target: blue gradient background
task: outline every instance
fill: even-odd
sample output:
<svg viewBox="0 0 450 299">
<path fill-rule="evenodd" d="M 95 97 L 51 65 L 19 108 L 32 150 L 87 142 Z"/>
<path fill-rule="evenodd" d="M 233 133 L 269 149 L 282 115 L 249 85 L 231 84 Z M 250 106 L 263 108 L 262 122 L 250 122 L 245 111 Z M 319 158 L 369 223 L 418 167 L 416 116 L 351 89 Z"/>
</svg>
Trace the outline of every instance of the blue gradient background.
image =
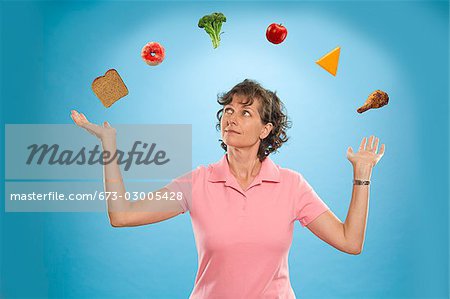
<svg viewBox="0 0 450 299">
<path fill-rule="evenodd" d="M 373 172 L 368 223 L 363 254 L 356 256 L 345 254 L 328 245 L 298 224 L 290 254 L 291 283 L 298 298 L 448 298 L 448 152 L 448 96 L 449 2 L 211 2 L 1 2 L 1 72 L 2 123 L 70 123 L 69 111 L 76 108 L 97 123 L 107 120 L 111 123 L 193 124 L 193 167 L 217 161 L 223 153 L 217 141 L 221 135 L 214 129 L 217 93 L 226 91 L 245 78 L 251 78 L 277 93 L 284 102 L 294 127 L 288 133 L 291 138 L 273 158 L 280 165 L 300 171 L 339 218 L 344 222 L 350 202 L 352 169 L 346 158 L 347 146 L 357 149 L 362 138 L 374 133 L 386 146 L 386 153 Z M 187 298 L 193 286 L 197 265 L 197 256 L 189 215 L 183 215 L 149 226 L 116 229 L 110 226 L 105 213 L 6 213 L 1 209 L 1 298 Z M 110 68 L 116 68 L 129 88 L 130 94 L 107 110 L 103 107 L 90 88 L 92 80 Z M 207 34 L 197 27 L 198 18 L 214 11 L 222 11 L 229 19 L 224 25 L 221 46 L 215 51 Z M 149 67 L 140 58 L 140 49 L 149 41 L 159 41 L 166 48 L 166 60 L 158 67 Z M 375 89 L 387 90 L 391 98 L 388 106 L 359 115 L 356 110 Z M 342 47 L 338 74 L 335 78 L 316 65 L 314 61 L 337 46 Z M 272 22 L 281 22 L 290 30 L 286 41 L 278 46 L 265 41 L 265 28 Z M 4 169 L 4 154 L 0 166 Z"/>
</svg>

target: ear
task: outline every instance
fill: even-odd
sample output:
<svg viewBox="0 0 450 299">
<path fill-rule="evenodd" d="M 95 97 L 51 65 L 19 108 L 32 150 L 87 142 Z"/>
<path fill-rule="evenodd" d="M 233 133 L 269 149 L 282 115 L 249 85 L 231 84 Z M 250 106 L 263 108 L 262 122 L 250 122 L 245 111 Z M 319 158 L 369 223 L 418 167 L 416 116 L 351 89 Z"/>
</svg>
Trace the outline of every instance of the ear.
<svg viewBox="0 0 450 299">
<path fill-rule="evenodd" d="M 269 135 L 273 128 L 273 124 L 271 123 L 267 123 L 262 130 L 260 135 L 260 139 L 262 140 L 264 139 Z"/>
</svg>

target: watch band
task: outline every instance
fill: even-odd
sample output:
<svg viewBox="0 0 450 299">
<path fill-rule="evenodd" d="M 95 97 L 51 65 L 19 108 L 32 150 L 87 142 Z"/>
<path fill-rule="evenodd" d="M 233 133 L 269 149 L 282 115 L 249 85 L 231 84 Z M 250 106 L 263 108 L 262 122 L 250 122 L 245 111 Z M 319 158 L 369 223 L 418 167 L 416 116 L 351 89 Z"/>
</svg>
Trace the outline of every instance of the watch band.
<svg viewBox="0 0 450 299">
<path fill-rule="evenodd" d="M 354 179 L 353 182 L 354 185 L 369 185 L 370 183 L 370 181 L 368 180 L 362 180 Z"/>
</svg>

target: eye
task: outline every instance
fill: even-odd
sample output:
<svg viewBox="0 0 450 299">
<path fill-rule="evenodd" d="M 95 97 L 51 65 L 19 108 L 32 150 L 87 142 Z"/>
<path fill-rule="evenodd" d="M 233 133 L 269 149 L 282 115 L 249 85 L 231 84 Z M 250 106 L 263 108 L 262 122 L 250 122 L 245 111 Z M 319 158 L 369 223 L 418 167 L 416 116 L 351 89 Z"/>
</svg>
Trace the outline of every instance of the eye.
<svg viewBox="0 0 450 299">
<path fill-rule="evenodd" d="M 229 113 L 227 112 L 233 109 L 229 108 L 225 108 L 225 113 Z"/>
<path fill-rule="evenodd" d="M 249 117 L 250 116 L 251 116 L 250 112 L 248 110 L 244 110 L 243 113 L 243 114 L 247 113 Z"/>
</svg>

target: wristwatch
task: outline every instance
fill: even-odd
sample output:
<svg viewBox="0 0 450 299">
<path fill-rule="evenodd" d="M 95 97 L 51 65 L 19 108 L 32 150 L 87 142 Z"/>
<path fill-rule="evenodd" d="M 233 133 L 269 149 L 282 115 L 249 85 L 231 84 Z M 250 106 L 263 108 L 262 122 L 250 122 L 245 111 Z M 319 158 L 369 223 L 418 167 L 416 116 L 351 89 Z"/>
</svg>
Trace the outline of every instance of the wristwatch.
<svg viewBox="0 0 450 299">
<path fill-rule="evenodd" d="M 369 185 L 370 183 L 370 181 L 368 180 L 362 180 L 354 179 L 353 181 L 353 185 Z"/>
</svg>

